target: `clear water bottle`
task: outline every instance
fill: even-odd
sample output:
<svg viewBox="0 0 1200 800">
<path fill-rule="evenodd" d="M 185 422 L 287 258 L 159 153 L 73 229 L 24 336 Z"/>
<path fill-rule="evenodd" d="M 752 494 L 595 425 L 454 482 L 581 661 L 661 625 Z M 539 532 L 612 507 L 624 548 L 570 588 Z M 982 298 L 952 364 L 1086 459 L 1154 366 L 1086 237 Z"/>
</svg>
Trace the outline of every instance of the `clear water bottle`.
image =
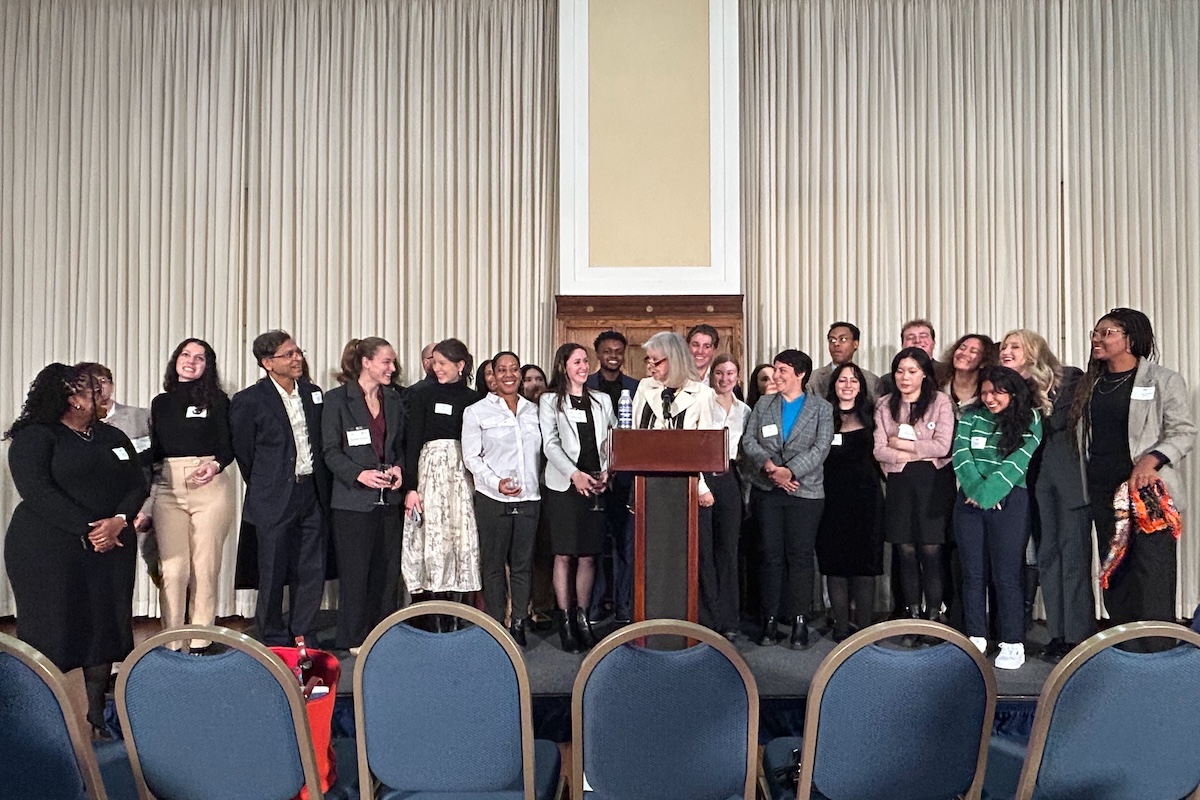
<svg viewBox="0 0 1200 800">
<path fill-rule="evenodd" d="M 618 428 L 623 429 L 633 429 L 633 403 L 628 389 L 622 389 L 618 404 Z"/>
</svg>

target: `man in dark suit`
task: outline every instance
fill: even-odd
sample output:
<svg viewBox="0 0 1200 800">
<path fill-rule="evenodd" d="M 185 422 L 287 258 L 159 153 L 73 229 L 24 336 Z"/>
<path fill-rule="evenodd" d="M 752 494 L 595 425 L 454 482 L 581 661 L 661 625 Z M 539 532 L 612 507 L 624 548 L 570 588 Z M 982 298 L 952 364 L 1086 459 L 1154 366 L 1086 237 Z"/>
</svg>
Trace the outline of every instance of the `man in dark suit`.
<svg viewBox="0 0 1200 800">
<path fill-rule="evenodd" d="M 605 558 L 596 559 L 596 572 L 589 612 L 590 619 L 602 619 L 606 613 L 603 606 L 608 589 L 606 572 L 610 572 L 613 578 L 612 599 L 615 615 L 619 622 L 631 621 L 633 564 L 632 529 L 629 525 L 631 518 L 627 506 L 633 478 L 630 473 L 617 473 L 613 475 L 612 489 L 604 495 L 606 526 L 605 551 L 611 554 L 611 571 L 605 569 Z M 599 333 L 594 342 L 594 347 L 600 368 L 587 378 L 586 387 L 607 393 L 612 401 L 613 410 L 617 409 L 622 389 L 628 390 L 631 398 L 636 394 L 639 381 L 623 373 L 627 339 L 615 329 Z"/>
<path fill-rule="evenodd" d="M 304 355 L 288 333 L 273 329 L 255 338 L 252 352 L 267 376 L 233 396 L 230 407 L 230 425 L 235 456 L 247 487 L 242 518 L 256 527 L 259 577 L 256 622 L 260 639 L 268 645 L 291 645 L 297 636 L 304 636 L 310 646 L 317 645 L 315 620 L 324 587 L 327 545 L 324 522 L 329 490 L 328 474 L 322 458 L 321 417 L 323 397 L 320 388 L 303 378 Z M 282 608 L 284 587 L 289 587 L 289 620 L 284 622 Z"/>
</svg>

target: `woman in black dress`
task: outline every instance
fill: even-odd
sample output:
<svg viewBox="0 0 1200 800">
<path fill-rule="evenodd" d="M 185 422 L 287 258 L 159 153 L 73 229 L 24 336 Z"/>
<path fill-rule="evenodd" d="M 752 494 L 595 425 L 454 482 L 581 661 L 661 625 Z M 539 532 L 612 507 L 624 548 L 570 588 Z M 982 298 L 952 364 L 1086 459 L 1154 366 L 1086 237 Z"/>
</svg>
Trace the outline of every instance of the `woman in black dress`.
<svg viewBox="0 0 1200 800">
<path fill-rule="evenodd" d="M 834 435 L 832 445 L 824 464 L 825 505 L 817 537 L 816 548 L 820 571 L 825 575 L 834 619 L 833 638 L 839 642 L 851 634 L 850 601 L 854 602 L 854 627 L 860 629 L 872 623 L 875 593 L 875 577 L 882 574 L 883 548 L 882 510 L 883 506 L 882 476 L 873 454 L 874 412 L 865 377 L 861 369 L 852 362 L 834 369 L 826 399 L 834 406 Z"/>
<path fill-rule="evenodd" d="M 95 382 L 74 368 L 55 362 L 42 370 L 34 380 L 21 413 L 3 437 L 12 441 L 9 451 L 10 470 L 21 499 L 10 520 L 3 552 L 18 611 L 17 636 L 46 655 L 62 672 L 83 667 L 88 701 L 87 717 L 97 737 L 108 738 L 104 720 L 105 693 L 113 662 L 125 659 L 133 647 L 131 618 L 137 539 L 131 523 L 148 494 L 138 455 L 127 436 L 115 427 L 98 424 Z"/>
</svg>

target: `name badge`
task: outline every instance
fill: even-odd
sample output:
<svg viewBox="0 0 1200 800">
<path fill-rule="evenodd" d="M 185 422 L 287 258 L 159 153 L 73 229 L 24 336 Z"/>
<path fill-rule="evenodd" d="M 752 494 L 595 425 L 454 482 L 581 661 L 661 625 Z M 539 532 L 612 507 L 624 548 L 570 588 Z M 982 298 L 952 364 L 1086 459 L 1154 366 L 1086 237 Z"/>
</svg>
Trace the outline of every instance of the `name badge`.
<svg viewBox="0 0 1200 800">
<path fill-rule="evenodd" d="M 453 413 L 453 408 L 451 404 L 445 403 L 436 403 L 434 407 L 434 412 L 435 414 L 451 416 Z"/>
<path fill-rule="evenodd" d="M 972 436 L 970 442 L 971 449 L 985 449 L 987 445 L 987 439 L 983 436 Z"/>
<path fill-rule="evenodd" d="M 779 435 L 779 429 L 777 425 L 773 424 L 763 425 L 761 429 L 761 437 L 766 438 Z"/>
<path fill-rule="evenodd" d="M 144 436 L 133 439 L 132 442 L 137 453 L 141 453 L 147 450 L 151 447 L 151 437 L 147 436 Z"/>
<path fill-rule="evenodd" d="M 842 446 L 842 433 L 834 433 L 832 440 L 832 446 Z"/>
<path fill-rule="evenodd" d="M 1155 386 L 1134 386 L 1130 395 L 1132 400 L 1152 400 L 1155 396 Z"/>
<path fill-rule="evenodd" d="M 207 418 L 208 414 L 208 408 L 202 409 L 195 406 L 190 406 L 186 409 L 185 418 Z"/>
<path fill-rule="evenodd" d="M 913 426 L 909 424 L 900 424 L 898 430 L 897 436 L 901 439 L 912 441 L 916 441 L 917 437 L 916 432 Z"/>
<path fill-rule="evenodd" d="M 130 461 L 130 456 L 127 450 L 122 446 L 120 447 L 115 447 L 112 451 L 117 458 L 122 461 Z"/>
<path fill-rule="evenodd" d="M 581 423 L 586 423 L 587 419 L 586 411 L 579 409 L 567 409 L 567 417 L 570 422 L 578 424 Z"/>
<path fill-rule="evenodd" d="M 312 393 L 311 401 L 315 405 L 319 405 L 323 404 L 323 394 L 319 391 Z"/>
<path fill-rule="evenodd" d="M 360 446 L 367 446 L 371 445 L 371 435 L 369 429 L 358 428 L 346 432 L 347 438 L 347 445 L 351 447 Z"/>
</svg>

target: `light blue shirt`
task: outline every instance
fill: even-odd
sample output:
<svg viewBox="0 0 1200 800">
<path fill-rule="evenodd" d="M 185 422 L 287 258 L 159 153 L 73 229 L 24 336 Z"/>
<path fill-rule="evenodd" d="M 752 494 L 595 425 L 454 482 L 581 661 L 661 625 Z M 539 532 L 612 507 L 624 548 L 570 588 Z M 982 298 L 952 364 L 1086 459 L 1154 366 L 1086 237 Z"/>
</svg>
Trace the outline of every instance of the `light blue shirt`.
<svg viewBox="0 0 1200 800">
<path fill-rule="evenodd" d="M 794 425 L 804 406 L 806 395 L 802 392 L 795 400 L 789 401 L 781 397 L 782 403 L 782 436 L 785 442 L 790 436 Z"/>
</svg>

